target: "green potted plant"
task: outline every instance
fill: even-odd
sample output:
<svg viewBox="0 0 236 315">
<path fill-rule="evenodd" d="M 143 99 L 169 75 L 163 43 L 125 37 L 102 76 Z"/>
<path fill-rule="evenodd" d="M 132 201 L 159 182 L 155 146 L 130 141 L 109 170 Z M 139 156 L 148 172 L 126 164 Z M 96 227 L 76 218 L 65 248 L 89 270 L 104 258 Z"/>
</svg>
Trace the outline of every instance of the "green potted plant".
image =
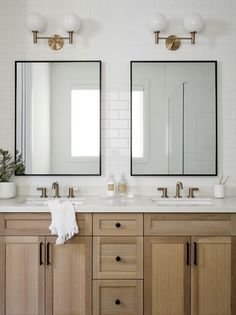
<svg viewBox="0 0 236 315">
<path fill-rule="evenodd" d="M 22 155 L 17 152 L 15 161 L 7 150 L 0 149 L 0 199 L 4 199 L 13 198 L 16 196 L 16 186 L 14 181 L 11 181 L 12 177 L 15 173 L 20 175 L 24 174 L 25 166 L 24 168 L 24 163 L 22 159 Z"/>
</svg>

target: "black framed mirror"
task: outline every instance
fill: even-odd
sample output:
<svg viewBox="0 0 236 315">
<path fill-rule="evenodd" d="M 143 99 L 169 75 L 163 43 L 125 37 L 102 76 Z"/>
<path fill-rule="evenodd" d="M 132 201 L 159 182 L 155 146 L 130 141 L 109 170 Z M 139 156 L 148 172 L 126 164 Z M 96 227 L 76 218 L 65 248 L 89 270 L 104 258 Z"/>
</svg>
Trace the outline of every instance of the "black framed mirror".
<svg viewBox="0 0 236 315">
<path fill-rule="evenodd" d="M 213 176 L 217 175 L 217 61 L 131 61 L 130 69 L 131 85 L 131 175 L 142 176 Z"/>
<path fill-rule="evenodd" d="M 22 154 L 25 165 L 25 175 L 101 175 L 101 61 L 15 61 L 15 150 Z"/>
</svg>

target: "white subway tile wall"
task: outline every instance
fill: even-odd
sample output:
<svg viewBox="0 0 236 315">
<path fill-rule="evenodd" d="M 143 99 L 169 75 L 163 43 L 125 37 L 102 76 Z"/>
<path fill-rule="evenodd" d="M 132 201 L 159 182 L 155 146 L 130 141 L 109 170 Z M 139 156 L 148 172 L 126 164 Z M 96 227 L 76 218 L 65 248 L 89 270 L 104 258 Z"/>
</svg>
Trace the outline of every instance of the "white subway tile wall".
<svg viewBox="0 0 236 315">
<path fill-rule="evenodd" d="M 2 1 L 0 13 L 0 126 L 0 148 L 14 150 L 14 60 L 84 60 L 93 59 L 102 61 L 102 177 L 68 177 L 56 178 L 64 184 L 76 184 L 80 186 L 83 193 L 94 192 L 96 187 L 100 187 L 102 193 L 105 189 L 105 183 L 110 172 L 114 172 L 117 181 L 121 173 L 126 174 L 130 186 L 135 187 L 137 193 L 141 192 L 154 193 L 156 186 L 161 185 L 173 186 L 177 179 L 182 179 L 185 185 L 211 186 L 218 180 L 213 177 L 188 177 L 184 178 L 168 177 L 130 177 L 129 130 L 129 118 L 130 60 L 218 60 L 218 129 L 219 147 L 218 151 L 219 165 L 219 173 L 231 176 L 227 186 L 236 187 L 236 35 L 236 0 L 231 0 L 177 0 L 66 0 L 13 0 Z M 70 11 L 78 14 L 82 21 L 82 28 L 76 37 L 74 46 L 66 44 L 61 51 L 55 52 L 48 48 L 46 41 L 41 41 L 36 45 L 32 44 L 31 32 L 27 28 L 25 24 L 27 13 L 38 12 L 45 16 L 48 22 L 45 34 L 64 33 L 61 23 L 63 16 Z M 196 45 L 191 45 L 187 42 L 183 42 L 179 50 L 174 52 L 166 50 L 162 41 L 157 47 L 154 42 L 153 34 L 148 27 L 153 14 L 158 11 L 164 13 L 169 21 L 167 33 L 185 35 L 183 24 L 184 17 L 190 13 L 196 12 L 202 15 L 206 22 L 206 26 L 202 33 L 196 39 Z M 32 193 L 39 183 L 49 185 L 54 177 L 29 177 L 25 178 L 17 177 L 17 184 L 21 193 L 24 187 L 32 187 Z"/>
</svg>

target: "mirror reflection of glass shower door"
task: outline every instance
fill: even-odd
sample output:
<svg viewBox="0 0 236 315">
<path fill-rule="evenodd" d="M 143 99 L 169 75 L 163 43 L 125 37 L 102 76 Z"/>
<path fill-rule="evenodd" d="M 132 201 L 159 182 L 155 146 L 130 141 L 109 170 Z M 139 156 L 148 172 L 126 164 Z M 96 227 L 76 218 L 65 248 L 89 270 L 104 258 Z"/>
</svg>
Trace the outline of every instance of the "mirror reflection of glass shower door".
<svg viewBox="0 0 236 315">
<path fill-rule="evenodd" d="M 184 114 L 184 83 L 180 84 L 176 90 L 172 93 L 168 99 L 168 137 L 167 135 L 168 143 L 167 145 L 168 149 L 168 174 L 182 174 L 184 171 L 184 118 L 183 120 Z"/>
</svg>

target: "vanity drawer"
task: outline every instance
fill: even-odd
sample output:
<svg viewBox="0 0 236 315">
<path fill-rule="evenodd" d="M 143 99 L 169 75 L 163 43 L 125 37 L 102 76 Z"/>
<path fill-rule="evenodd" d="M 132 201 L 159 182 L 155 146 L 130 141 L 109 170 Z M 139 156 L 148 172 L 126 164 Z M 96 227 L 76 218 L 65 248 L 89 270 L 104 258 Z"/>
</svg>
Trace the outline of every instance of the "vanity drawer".
<svg viewBox="0 0 236 315">
<path fill-rule="evenodd" d="M 96 279 L 139 279 L 143 278 L 143 237 L 94 237 L 93 244 L 93 253 L 94 257 L 93 272 L 93 277 Z"/>
<path fill-rule="evenodd" d="M 43 214 L 44 213 L 30 213 L 32 214 L 26 213 L 9 213 L 4 215 L 4 223 L 5 235 L 51 235 L 51 234 L 48 228 L 51 223 L 51 214 L 47 213 Z M 76 214 L 77 221 L 80 229 L 79 235 L 92 235 L 92 215 L 90 214 L 78 213 L 80 214 Z"/>
<path fill-rule="evenodd" d="M 143 281 L 141 280 L 93 280 L 93 315 L 143 315 Z"/>
<path fill-rule="evenodd" d="M 113 235 L 122 236 L 131 235 L 129 236 L 143 235 L 143 214 L 123 214 L 102 213 L 98 214 L 93 214 L 93 234 L 96 235 L 112 236 Z"/>
<path fill-rule="evenodd" d="M 191 214 L 188 213 L 184 214 L 180 213 L 174 214 L 170 214 L 163 213 L 159 214 L 144 214 L 144 234 L 147 235 L 212 235 L 231 235 L 233 232 L 233 226 L 231 218 L 231 214 Z"/>
</svg>

